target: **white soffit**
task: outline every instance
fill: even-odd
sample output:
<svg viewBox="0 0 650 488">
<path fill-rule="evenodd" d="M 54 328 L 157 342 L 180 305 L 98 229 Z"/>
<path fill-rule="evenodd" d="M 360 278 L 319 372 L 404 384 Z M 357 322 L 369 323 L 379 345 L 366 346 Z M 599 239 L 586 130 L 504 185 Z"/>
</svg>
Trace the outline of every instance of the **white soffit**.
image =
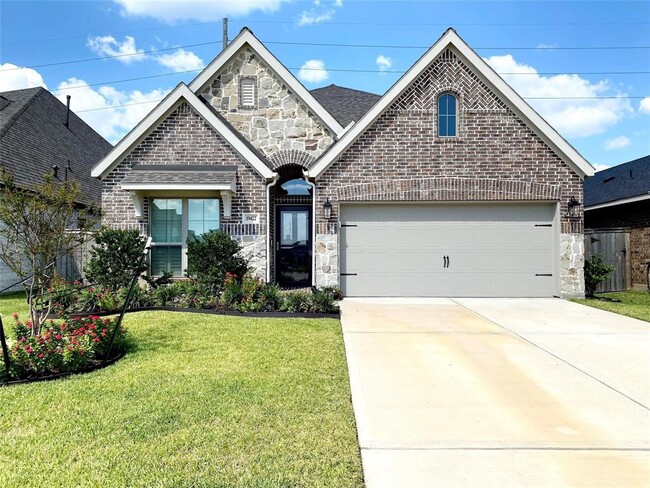
<svg viewBox="0 0 650 488">
<path fill-rule="evenodd" d="M 593 205 L 585 207 L 585 211 L 597 210 L 598 209 L 610 207 L 647 200 L 650 199 L 650 191 L 648 194 L 625 198 L 609 202 L 598 204 Z"/>
<path fill-rule="evenodd" d="M 561 136 L 476 53 L 463 41 L 453 29 L 448 29 L 443 35 L 386 93 L 354 126 L 341 137 L 327 153 L 309 171 L 309 177 L 317 178 L 382 115 L 387 108 L 409 87 L 444 50 L 450 47 L 473 72 L 505 103 L 547 144 L 575 171 L 583 177 L 594 175 L 595 169 Z"/>
<path fill-rule="evenodd" d="M 189 88 L 195 93 L 199 94 L 207 87 L 209 82 L 217 75 L 220 69 L 224 67 L 241 48 L 247 44 L 261 59 L 272 70 L 283 80 L 292 93 L 302 100 L 327 127 L 338 137 L 344 129 L 336 120 L 295 77 L 254 35 L 246 26 L 240 32 L 236 38 L 189 84 Z"/>
<path fill-rule="evenodd" d="M 250 164 L 263 177 L 269 179 L 273 176 L 273 172 L 248 145 L 244 142 L 188 88 L 182 81 L 133 129 L 114 147 L 112 151 L 95 165 L 91 172 L 91 176 L 102 178 L 118 164 L 164 120 L 184 102 L 188 103 L 205 121 L 231 145 L 240 156 Z"/>
</svg>

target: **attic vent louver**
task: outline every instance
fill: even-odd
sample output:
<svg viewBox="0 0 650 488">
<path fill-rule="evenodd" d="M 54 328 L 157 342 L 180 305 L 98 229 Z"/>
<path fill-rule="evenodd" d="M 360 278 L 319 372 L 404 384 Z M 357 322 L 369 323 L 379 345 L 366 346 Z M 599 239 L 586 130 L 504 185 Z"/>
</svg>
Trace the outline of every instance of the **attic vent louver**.
<svg viewBox="0 0 650 488">
<path fill-rule="evenodd" d="M 615 179 L 617 178 L 613 176 L 606 178 L 603 180 L 603 183 L 607 183 L 614 180 Z"/>
<path fill-rule="evenodd" d="M 256 77 L 242 77 L 240 80 L 240 106 L 244 108 L 254 108 L 256 105 Z"/>
</svg>

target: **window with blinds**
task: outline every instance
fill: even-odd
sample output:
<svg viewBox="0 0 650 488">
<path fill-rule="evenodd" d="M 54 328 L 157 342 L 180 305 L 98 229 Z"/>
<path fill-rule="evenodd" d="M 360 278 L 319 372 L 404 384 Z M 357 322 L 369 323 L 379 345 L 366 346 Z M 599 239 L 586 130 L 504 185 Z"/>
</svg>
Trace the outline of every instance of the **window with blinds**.
<svg viewBox="0 0 650 488">
<path fill-rule="evenodd" d="M 244 77 L 240 79 L 240 106 L 245 107 L 254 108 L 256 105 L 256 78 L 252 77 Z"/>
</svg>

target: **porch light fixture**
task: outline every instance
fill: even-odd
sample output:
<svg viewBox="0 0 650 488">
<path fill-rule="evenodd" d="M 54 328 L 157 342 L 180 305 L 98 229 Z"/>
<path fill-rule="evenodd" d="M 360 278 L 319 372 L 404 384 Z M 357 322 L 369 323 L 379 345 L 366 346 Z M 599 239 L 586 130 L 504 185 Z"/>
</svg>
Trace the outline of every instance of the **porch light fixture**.
<svg viewBox="0 0 650 488">
<path fill-rule="evenodd" d="M 572 195 L 567 205 L 568 212 L 568 216 L 571 218 L 579 218 L 580 216 L 580 209 L 581 203 L 573 196 Z"/>
<path fill-rule="evenodd" d="M 332 210 L 332 204 L 329 199 L 329 197 L 328 197 L 323 205 L 323 215 L 325 220 L 329 220 L 331 218 Z"/>
</svg>

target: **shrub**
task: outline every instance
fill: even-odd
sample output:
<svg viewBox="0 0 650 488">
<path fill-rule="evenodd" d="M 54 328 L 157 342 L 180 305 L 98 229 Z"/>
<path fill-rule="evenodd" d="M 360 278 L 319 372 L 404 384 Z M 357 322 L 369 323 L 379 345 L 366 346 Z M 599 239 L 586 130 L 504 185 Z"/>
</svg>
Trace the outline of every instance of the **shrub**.
<svg viewBox="0 0 650 488">
<path fill-rule="evenodd" d="M 91 258 L 85 270 L 87 280 L 109 289 L 114 292 L 121 288 L 129 285 L 135 273 L 141 273 L 146 270 L 146 266 L 138 267 L 142 251 L 146 242 L 146 237 L 140 235 L 137 230 L 118 230 L 103 228 L 95 236 L 95 244 L 90 252 Z"/>
<path fill-rule="evenodd" d="M 598 285 L 607 279 L 608 275 L 614 270 L 614 267 L 604 263 L 603 256 L 600 254 L 595 254 L 585 261 L 584 272 L 585 270 L 585 289 L 587 297 L 594 297 Z"/>
<path fill-rule="evenodd" d="M 282 310 L 293 313 L 300 312 L 312 312 L 312 295 L 310 292 L 300 291 L 293 291 L 291 292 L 285 292 L 284 297 L 284 301 L 282 305 Z"/>
<path fill-rule="evenodd" d="M 331 286 L 325 286 L 319 290 L 329 296 L 331 296 L 333 300 L 342 300 L 344 297 L 342 291 L 339 286 L 333 285 L 329 285 Z"/>
<path fill-rule="evenodd" d="M 135 286 L 132 293 L 129 308 L 139 308 L 152 306 L 155 302 L 153 293 L 145 288 L 139 286 Z M 123 306 L 130 288 L 124 287 L 117 292 L 117 299 L 121 306 Z"/>
<path fill-rule="evenodd" d="M 230 273 L 241 279 L 246 273 L 248 269 L 248 263 L 246 259 L 239 255 L 241 248 L 238 242 L 233 239 L 225 232 L 216 230 L 203 234 L 199 237 L 190 237 L 187 241 L 188 276 L 195 277 L 198 282 L 203 285 L 214 295 L 220 295 L 224 288 L 226 273 Z"/>
<path fill-rule="evenodd" d="M 109 288 L 100 289 L 93 287 L 88 287 L 80 291 L 76 302 L 75 311 L 93 312 L 102 310 L 105 311 L 114 311 L 120 307 L 120 302 L 117 294 L 112 292 Z"/>
<path fill-rule="evenodd" d="M 147 275 L 143 275 L 143 279 L 148 283 L 151 288 L 156 289 L 162 286 L 167 285 L 172 283 L 173 274 L 167 271 L 163 271 L 162 275 L 155 277 Z"/>
<path fill-rule="evenodd" d="M 317 313 L 339 313 L 339 306 L 335 303 L 335 299 L 334 294 L 329 291 L 319 290 L 314 292 L 311 298 L 311 311 Z"/>
<path fill-rule="evenodd" d="M 173 306 L 178 300 L 182 293 L 182 289 L 175 283 L 169 285 L 160 287 L 154 290 L 153 291 L 154 301 L 155 305 L 160 306 Z"/>
<path fill-rule="evenodd" d="M 34 336 L 25 335 L 21 332 L 31 329 L 31 324 L 21 322 L 15 313 L 16 341 L 9 351 L 11 379 L 20 379 L 38 377 L 57 373 L 83 370 L 103 359 L 108 350 L 108 346 L 117 321 L 113 318 L 88 317 L 59 322 L 50 320 L 44 324 L 41 334 Z M 113 351 L 123 351 L 125 346 L 125 330 L 120 327 L 113 345 Z M 5 370 L 5 380 L 8 375 Z"/>
</svg>

